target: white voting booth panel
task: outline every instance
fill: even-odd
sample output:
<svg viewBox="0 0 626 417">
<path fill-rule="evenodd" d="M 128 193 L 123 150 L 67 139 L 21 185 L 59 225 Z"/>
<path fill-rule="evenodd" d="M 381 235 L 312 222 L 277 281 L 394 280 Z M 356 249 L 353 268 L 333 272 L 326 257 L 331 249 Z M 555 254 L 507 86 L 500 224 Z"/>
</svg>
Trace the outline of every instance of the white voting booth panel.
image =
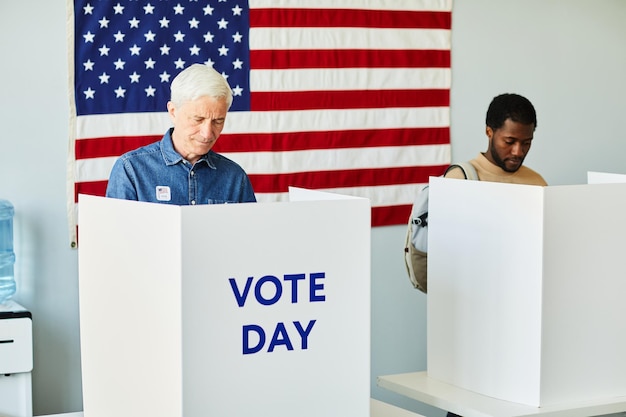
<svg viewBox="0 0 626 417">
<path fill-rule="evenodd" d="M 609 173 L 603 172 L 597 172 L 591 171 L 587 173 L 587 181 L 589 184 L 610 183 L 626 183 L 626 175 L 622 174 Z"/>
<path fill-rule="evenodd" d="M 626 233 L 626 184 L 598 184 L 544 187 L 430 178 L 428 327 L 427 334 L 427 372 L 430 377 L 491 397 L 533 406 L 541 406 L 626 396 L 626 329 L 622 322 L 626 316 L 624 258 L 624 240 Z"/>
<path fill-rule="evenodd" d="M 369 200 L 293 188 L 294 201 L 288 203 L 176 206 L 128 201 L 81 195 L 79 201 L 79 285 L 84 417 L 159 417 L 252 416 L 369 416 L 370 392 L 370 209 Z"/>
</svg>

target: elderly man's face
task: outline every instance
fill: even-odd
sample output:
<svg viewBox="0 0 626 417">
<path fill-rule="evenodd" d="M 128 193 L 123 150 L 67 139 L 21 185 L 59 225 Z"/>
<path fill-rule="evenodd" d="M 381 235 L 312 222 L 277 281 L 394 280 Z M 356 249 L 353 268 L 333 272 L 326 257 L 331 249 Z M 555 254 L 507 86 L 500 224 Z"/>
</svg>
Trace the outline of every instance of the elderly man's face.
<svg viewBox="0 0 626 417">
<path fill-rule="evenodd" d="M 216 99 L 208 96 L 204 96 L 176 107 L 172 102 L 168 102 L 168 112 L 173 123 L 174 129 L 172 136 L 174 147 L 184 158 L 193 163 L 208 152 L 213 146 L 223 130 L 228 108 L 225 98 Z"/>
</svg>

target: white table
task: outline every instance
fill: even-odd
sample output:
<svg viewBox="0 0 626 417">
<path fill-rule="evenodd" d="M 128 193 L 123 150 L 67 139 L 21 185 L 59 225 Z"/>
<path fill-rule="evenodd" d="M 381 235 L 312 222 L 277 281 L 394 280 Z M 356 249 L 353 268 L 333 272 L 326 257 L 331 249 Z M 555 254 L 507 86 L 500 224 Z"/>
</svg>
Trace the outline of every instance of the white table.
<svg viewBox="0 0 626 417">
<path fill-rule="evenodd" d="M 370 417 L 425 417 L 418 414 L 413 413 L 404 409 L 374 399 L 370 399 Z M 83 417 L 83 412 L 75 412 L 73 413 L 57 414 L 53 415 L 43 416 L 41 417 Z"/>
<path fill-rule="evenodd" d="M 418 372 L 381 376 L 377 380 L 378 386 L 441 409 L 449 411 L 467 417 L 585 417 L 602 415 L 626 411 L 626 397 L 618 397 L 597 401 L 588 401 L 577 403 L 554 406 L 547 406 L 539 408 L 496 399 L 472 392 L 428 377 L 427 372 Z"/>
</svg>

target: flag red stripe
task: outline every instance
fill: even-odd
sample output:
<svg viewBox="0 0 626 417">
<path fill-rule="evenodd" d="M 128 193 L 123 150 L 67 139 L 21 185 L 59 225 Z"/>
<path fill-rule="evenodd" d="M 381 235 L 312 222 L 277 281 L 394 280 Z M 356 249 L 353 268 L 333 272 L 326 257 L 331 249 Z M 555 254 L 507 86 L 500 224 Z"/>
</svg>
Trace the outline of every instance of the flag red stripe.
<svg viewBox="0 0 626 417">
<path fill-rule="evenodd" d="M 450 50 L 383 50 L 344 49 L 340 50 L 250 50 L 250 64 L 252 69 L 328 68 L 450 68 Z"/>
<path fill-rule="evenodd" d="M 407 184 L 422 183 L 427 183 L 429 176 L 438 176 L 443 174 L 447 165 L 441 166 L 422 166 L 370 169 L 301 172 L 284 174 L 249 174 L 255 193 L 272 193 L 287 192 L 289 186 L 311 189 L 323 189 L 336 188 L 338 183 L 343 187 L 360 187 Z"/>
<path fill-rule="evenodd" d="M 396 29 L 409 28 L 444 29 L 451 29 L 451 11 L 422 11 L 339 9 L 295 9 L 261 8 L 250 10 L 249 19 L 251 28 L 260 27 L 352 27 L 379 28 L 392 28 Z"/>
<path fill-rule="evenodd" d="M 396 205 L 394 206 L 388 206 L 372 207 L 371 212 L 372 216 L 371 223 L 372 227 L 386 226 L 402 224 L 406 224 L 408 220 L 412 207 L 411 205 Z"/>
<path fill-rule="evenodd" d="M 353 130 L 309 132 L 271 133 L 222 134 L 213 149 L 217 152 L 260 152 L 329 149 L 337 149 L 371 147 L 384 147 L 420 145 L 437 145 L 450 143 L 450 131 L 448 127 L 417 128 L 368 130 Z"/>
<path fill-rule="evenodd" d="M 83 194 L 99 196 L 104 196 L 106 193 L 106 189 L 108 180 L 102 180 L 104 181 L 82 182 L 76 182 L 74 185 L 74 202 L 77 203 L 78 201 L 78 194 Z"/>
<path fill-rule="evenodd" d="M 77 160 L 82 159 L 104 157 L 118 156 L 126 152 L 159 140 L 161 139 L 162 135 L 157 136 L 130 136 L 93 138 L 77 140 L 75 144 L 75 156 Z"/>
<path fill-rule="evenodd" d="M 449 107 L 449 89 L 429 89 L 427 90 L 389 90 L 325 91 L 275 92 L 251 92 L 251 108 L 255 111 L 269 111 L 315 109 L 324 109 L 391 108 L 418 107 Z"/>
</svg>

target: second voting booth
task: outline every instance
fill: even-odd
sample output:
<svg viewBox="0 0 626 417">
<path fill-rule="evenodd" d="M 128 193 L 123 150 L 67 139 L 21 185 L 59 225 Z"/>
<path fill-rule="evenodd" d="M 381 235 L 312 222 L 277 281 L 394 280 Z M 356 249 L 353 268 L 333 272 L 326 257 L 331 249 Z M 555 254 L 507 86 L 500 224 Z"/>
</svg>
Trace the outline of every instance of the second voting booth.
<svg viewBox="0 0 626 417">
<path fill-rule="evenodd" d="M 623 321 L 626 316 L 626 275 L 624 269 L 626 226 L 626 184 L 593 184 L 543 187 L 435 178 L 430 178 L 428 319 L 427 342 L 428 353 L 427 368 L 428 376 L 486 396 L 538 407 L 623 396 L 626 392 L 626 330 Z"/>
<path fill-rule="evenodd" d="M 85 417 L 135 416 L 167 417 L 242 416 L 307 417 L 332 416 L 369 417 L 370 379 L 370 209 L 369 200 L 292 188 L 292 202 L 285 203 L 173 206 L 80 195 L 79 208 L 80 247 L 79 252 L 80 320 L 84 410 Z"/>
</svg>

